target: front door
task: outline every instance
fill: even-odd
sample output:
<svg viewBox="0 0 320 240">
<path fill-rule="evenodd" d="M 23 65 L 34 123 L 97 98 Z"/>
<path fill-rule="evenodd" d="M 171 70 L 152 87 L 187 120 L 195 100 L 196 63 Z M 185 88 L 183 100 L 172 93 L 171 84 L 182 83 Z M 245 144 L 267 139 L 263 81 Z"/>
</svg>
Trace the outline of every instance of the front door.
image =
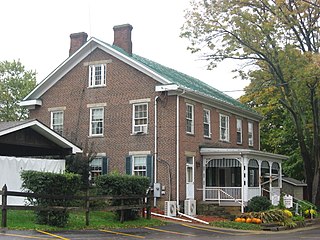
<svg viewBox="0 0 320 240">
<path fill-rule="evenodd" d="M 194 199 L 194 157 L 187 157 L 186 168 L 186 199 Z"/>
</svg>

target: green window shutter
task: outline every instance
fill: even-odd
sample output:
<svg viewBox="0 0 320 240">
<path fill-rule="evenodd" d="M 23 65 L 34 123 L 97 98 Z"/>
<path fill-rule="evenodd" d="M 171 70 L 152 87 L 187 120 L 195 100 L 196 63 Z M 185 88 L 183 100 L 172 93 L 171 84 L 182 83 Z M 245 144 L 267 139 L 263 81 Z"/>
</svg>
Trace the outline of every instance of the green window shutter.
<svg viewBox="0 0 320 240">
<path fill-rule="evenodd" d="M 148 178 L 149 176 L 150 182 L 151 183 L 153 183 L 154 173 L 153 160 L 153 156 L 151 155 L 147 155 L 146 170 L 146 174 Z"/>
<path fill-rule="evenodd" d="M 126 170 L 126 174 L 131 175 L 132 175 L 132 158 L 131 156 L 127 156 L 126 159 L 126 167 L 125 165 Z"/>
<path fill-rule="evenodd" d="M 106 157 L 102 157 L 102 175 L 109 173 L 108 172 L 108 158 Z"/>
</svg>

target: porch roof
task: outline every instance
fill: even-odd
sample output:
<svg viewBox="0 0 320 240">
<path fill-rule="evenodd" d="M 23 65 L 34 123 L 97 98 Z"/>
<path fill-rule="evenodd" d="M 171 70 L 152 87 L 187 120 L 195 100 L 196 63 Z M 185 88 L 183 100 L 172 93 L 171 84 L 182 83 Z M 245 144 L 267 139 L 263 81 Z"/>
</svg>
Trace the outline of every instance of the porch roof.
<svg viewBox="0 0 320 240">
<path fill-rule="evenodd" d="M 225 148 L 212 148 L 204 147 L 200 149 L 200 154 L 203 156 L 228 156 L 239 157 L 258 158 L 262 158 L 266 159 L 282 161 L 283 160 L 287 160 L 288 158 L 287 156 L 283 155 L 266 152 L 248 149 Z"/>
</svg>

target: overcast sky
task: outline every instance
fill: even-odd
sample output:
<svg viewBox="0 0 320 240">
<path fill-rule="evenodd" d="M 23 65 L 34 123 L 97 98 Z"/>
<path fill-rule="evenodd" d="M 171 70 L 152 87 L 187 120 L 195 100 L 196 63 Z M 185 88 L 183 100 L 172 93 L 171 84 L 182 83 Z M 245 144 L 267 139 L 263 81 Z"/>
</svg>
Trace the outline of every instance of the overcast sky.
<svg viewBox="0 0 320 240">
<path fill-rule="evenodd" d="M 189 5 L 189 0 L 78 0 L 6 0 L 1 2 L 1 11 L 0 18 L 1 26 L 0 53 L 0 61 L 10 61 L 20 59 L 21 63 L 29 70 L 36 70 L 38 83 L 67 58 L 70 44 L 70 33 L 85 32 L 91 37 L 95 37 L 112 45 L 113 41 L 113 26 L 129 23 L 133 26 L 132 34 L 133 52 L 139 55 L 197 78 L 235 98 L 239 97 L 244 92 L 235 90 L 241 90 L 250 83 L 246 81 L 233 79 L 234 74 L 230 71 L 237 65 L 232 62 L 219 63 L 217 69 L 210 71 L 206 70 L 206 62 L 200 61 L 198 56 L 191 54 L 187 49 L 188 41 L 179 37 L 180 29 L 184 22 L 184 11 Z"/>
</svg>

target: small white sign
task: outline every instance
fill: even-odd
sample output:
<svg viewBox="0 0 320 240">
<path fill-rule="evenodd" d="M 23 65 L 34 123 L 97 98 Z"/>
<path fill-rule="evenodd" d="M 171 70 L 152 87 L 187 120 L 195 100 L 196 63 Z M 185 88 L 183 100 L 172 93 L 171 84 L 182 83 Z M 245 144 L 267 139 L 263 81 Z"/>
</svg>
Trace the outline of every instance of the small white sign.
<svg viewBox="0 0 320 240">
<path fill-rule="evenodd" d="M 279 205 L 280 197 L 279 195 L 273 195 L 271 201 L 273 206 L 278 206 Z"/>
<path fill-rule="evenodd" d="M 283 197 L 283 201 L 286 208 L 292 208 L 293 206 L 293 197 L 290 195 L 286 195 Z"/>
</svg>

